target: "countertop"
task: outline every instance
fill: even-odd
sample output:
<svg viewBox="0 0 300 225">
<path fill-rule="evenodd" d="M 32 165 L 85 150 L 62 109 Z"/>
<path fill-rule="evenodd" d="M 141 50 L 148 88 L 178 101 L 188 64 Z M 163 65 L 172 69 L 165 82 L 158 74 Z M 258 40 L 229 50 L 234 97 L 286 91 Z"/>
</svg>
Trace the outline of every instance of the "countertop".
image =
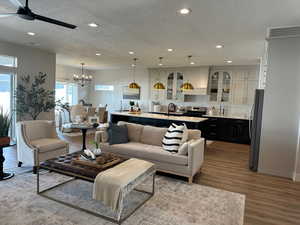
<svg viewBox="0 0 300 225">
<path fill-rule="evenodd" d="M 203 117 L 212 118 L 221 118 L 234 119 L 249 120 L 249 117 L 247 116 L 238 115 L 230 114 L 223 114 L 225 115 L 219 114 L 205 114 L 207 115 L 203 115 Z"/>
<path fill-rule="evenodd" d="M 204 118 L 197 117 L 179 116 L 171 116 L 160 114 L 149 113 L 131 114 L 127 112 L 114 112 L 110 114 L 115 115 L 128 116 L 135 117 L 148 118 L 157 119 L 170 120 L 188 122 L 192 122 L 197 123 L 202 122 L 208 119 Z"/>
</svg>

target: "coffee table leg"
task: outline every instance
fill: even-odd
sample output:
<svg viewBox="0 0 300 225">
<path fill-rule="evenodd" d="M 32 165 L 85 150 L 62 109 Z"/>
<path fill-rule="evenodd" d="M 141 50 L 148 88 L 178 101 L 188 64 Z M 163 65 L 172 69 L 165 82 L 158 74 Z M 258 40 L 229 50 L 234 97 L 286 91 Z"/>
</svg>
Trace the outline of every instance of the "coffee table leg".
<svg viewBox="0 0 300 225">
<path fill-rule="evenodd" d="M 6 180 L 11 178 L 15 175 L 12 173 L 4 173 L 3 168 L 3 164 L 5 160 L 5 157 L 3 155 L 3 149 L 4 148 L 0 147 L 0 181 L 2 180 Z"/>
<path fill-rule="evenodd" d="M 85 150 L 86 148 L 86 137 L 87 129 L 81 129 L 82 133 L 82 150 Z"/>
</svg>

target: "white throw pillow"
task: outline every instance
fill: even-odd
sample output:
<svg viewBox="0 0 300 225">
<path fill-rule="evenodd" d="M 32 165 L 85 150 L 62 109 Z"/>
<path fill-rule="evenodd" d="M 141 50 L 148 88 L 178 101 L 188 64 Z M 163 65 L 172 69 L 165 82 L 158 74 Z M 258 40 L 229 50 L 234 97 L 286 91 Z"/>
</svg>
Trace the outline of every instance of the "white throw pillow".
<svg viewBox="0 0 300 225">
<path fill-rule="evenodd" d="M 188 141 L 188 129 L 185 123 L 182 125 L 184 126 L 182 140 L 181 141 L 181 145 Z"/>
<path fill-rule="evenodd" d="M 177 153 L 182 141 L 184 130 L 184 125 L 180 125 L 172 124 L 168 129 L 163 139 L 162 144 L 163 149 L 170 152 L 175 153 Z"/>
</svg>

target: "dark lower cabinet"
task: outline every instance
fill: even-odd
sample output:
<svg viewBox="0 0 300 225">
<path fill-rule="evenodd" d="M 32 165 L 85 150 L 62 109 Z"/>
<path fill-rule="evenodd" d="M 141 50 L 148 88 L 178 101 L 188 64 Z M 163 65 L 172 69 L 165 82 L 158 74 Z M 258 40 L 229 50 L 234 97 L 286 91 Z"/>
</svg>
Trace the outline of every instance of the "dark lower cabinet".
<svg viewBox="0 0 300 225">
<path fill-rule="evenodd" d="M 246 144 L 250 144 L 249 129 L 249 121 L 247 120 L 232 119 L 222 118 L 208 118 L 208 120 L 204 122 L 202 130 L 202 136 L 208 140 L 215 140 L 231 142 L 236 143 Z"/>
<path fill-rule="evenodd" d="M 169 127 L 172 123 L 179 124 L 185 123 L 188 129 L 197 129 L 202 130 L 202 126 L 203 122 L 189 122 L 177 120 L 170 120 L 154 118 L 147 118 L 131 116 L 127 116 L 121 115 L 111 114 L 111 122 L 113 123 L 117 123 L 118 121 L 122 121 L 134 123 L 159 127 Z"/>
</svg>

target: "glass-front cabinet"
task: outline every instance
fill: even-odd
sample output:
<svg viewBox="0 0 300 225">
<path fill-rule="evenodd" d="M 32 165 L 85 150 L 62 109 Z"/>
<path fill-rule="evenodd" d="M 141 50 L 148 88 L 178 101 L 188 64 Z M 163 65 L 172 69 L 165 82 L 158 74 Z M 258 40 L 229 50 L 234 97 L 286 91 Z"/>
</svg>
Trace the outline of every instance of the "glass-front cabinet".
<svg viewBox="0 0 300 225">
<path fill-rule="evenodd" d="M 167 82 L 167 100 L 171 100 L 182 101 L 184 98 L 184 96 L 182 92 L 181 87 L 183 84 L 183 73 L 181 72 L 170 72 L 168 73 Z"/>
<path fill-rule="evenodd" d="M 209 91 L 208 89 L 209 95 L 209 100 L 212 102 L 228 102 L 230 101 L 231 83 L 231 77 L 230 72 L 224 71 L 212 71 L 209 78 Z"/>
</svg>

